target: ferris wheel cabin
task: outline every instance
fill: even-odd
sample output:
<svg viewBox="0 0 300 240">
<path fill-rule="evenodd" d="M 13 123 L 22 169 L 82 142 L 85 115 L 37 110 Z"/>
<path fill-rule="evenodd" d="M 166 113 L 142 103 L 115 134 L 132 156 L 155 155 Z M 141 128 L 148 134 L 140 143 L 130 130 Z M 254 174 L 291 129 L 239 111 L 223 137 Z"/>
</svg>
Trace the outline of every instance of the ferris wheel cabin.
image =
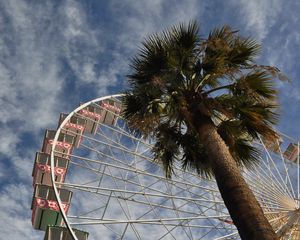
<svg viewBox="0 0 300 240">
<path fill-rule="evenodd" d="M 41 230 L 45 231 L 48 225 L 62 225 L 62 215 L 59 208 L 55 195 L 53 188 L 51 186 L 36 184 L 35 187 L 32 203 L 32 224 L 35 229 Z M 61 200 L 63 204 L 64 211 L 67 212 L 71 201 L 72 193 L 71 191 L 64 189 L 58 189 L 59 195 Z"/>
<path fill-rule="evenodd" d="M 72 116 L 69 121 L 65 124 L 61 131 L 63 133 L 74 137 L 74 147 L 78 148 L 79 147 L 82 140 L 82 135 L 85 130 L 86 121 L 85 119 L 78 116 Z M 58 124 L 58 128 L 69 114 L 63 113 L 61 113 L 60 116 Z"/>
<path fill-rule="evenodd" d="M 117 118 L 121 111 L 121 103 L 110 100 L 105 100 L 99 103 L 99 104 L 102 110 L 103 121 L 101 121 L 105 124 L 111 125 L 115 125 Z"/>
<path fill-rule="evenodd" d="M 35 161 L 32 174 L 33 178 L 33 185 L 38 184 L 46 185 L 50 186 L 52 185 L 51 176 L 50 158 L 50 154 L 45 153 L 41 152 L 37 152 L 36 154 Z M 54 156 L 54 160 L 55 166 L 54 170 L 56 183 L 57 182 L 59 182 L 63 183 L 66 175 L 69 163 L 69 159 L 56 156 Z"/>
<path fill-rule="evenodd" d="M 55 226 L 48 226 L 45 235 L 44 240 L 73 240 L 73 239 L 67 228 L 63 227 Z M 88 238 L 89 233 L 87 232 L 72 228 L 78 240 L 87 240 Z"/>
<path fill-rule="evenodd" d="M 60 157 L 64 158 L 68 158 L 72 151 L 72 148 L 75 142 L 75 137 L 64 133 L 60 133 L 57 143 L 54 149 L 54 155 Z M 53 140 L 55 136 L 56 132 L 55 130 L 46 130 L 42 148 L 42 152 L 49 154 L 51 153 L 52 146 L 53 144 Z"/>
<path fill-rule="evenodd" d="M 103 100 L 103 101 L 89 105 L 81 110 L 80 110 L 78 114 L 85 119 L 86 123 L 86 127 L 85 131 L 91 133 L 91 134 L 95 134 L 97 130 L 100 123 L 111 125 L 115 125 L 117 118 L 121 111 L 121 103 L 111 100 Z"/>
<path fill-rule="evenodd" d="M 298 157 L 299 159 L 299 148 L 298 144 L 292 143 L 290 143 L 284 153 L 283 152 L 284 157 L 290 161 L 294 162 L 298 162 L 299 161 Z"/>
</svg>

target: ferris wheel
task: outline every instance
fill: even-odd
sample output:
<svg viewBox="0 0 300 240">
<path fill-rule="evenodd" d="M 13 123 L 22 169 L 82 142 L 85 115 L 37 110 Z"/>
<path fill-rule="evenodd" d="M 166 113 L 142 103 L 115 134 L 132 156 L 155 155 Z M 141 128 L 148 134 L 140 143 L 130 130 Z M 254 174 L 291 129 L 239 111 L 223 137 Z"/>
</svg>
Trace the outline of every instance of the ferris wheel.
<svg viewBox="0 0 300 240">
<path fill-rule="evenodd" d="M 212 239 L 240 239 L 236 228 L 231 219 L 213 179 L 203 179 L 193 172 L 183 171 L 179 165 L 175 165 L 172 179 L 165 179 L 163 170 L 158 163 L 153 162 L 152 148 L 154 141 L 130 132 L 125 122 L 120 115 L 121 109 L 121 94 L 96 99 L 81 105 L 69 114 L 60 114 L 57 130 L 46 130 L 41 152 L 37 152 L 33 169 L 33 179 L 34 193 L 32 203 L 32 224 L 35 229 L 45 231 L 45 240 L 74 239 L 78 240 L 95 239 Z M 281 239 L 300 239 L 299 180 L 299 144 L 294 140 L 282 135 L 282 141 L 272 143 L 261 140 L 257 145 L 262 151 L 262 160 L 259 166 L 244 172 L 244 176 L 260 203 L 266 216 L 276 232 Z"/>
</svg>

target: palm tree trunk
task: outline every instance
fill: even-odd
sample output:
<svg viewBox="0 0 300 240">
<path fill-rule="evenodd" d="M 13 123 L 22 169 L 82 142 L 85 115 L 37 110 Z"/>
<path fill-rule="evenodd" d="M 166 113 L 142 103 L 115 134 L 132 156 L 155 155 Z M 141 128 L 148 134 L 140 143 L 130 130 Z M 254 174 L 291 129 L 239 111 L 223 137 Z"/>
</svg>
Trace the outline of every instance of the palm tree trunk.
<svg viewBox="0 0 300 240">
<path fill-rule="evenodd" d="M 232 157 L 226 145 L 218 133 L 215 126 L 210 122 L 203 123 L 203 121 L 195 121 L 194 124 L 199 134 L 202 141 L 206 146 L 207 151 L 219 190 L 232 219 L 237 228 L 242 240 L 272 240 L 279 239 L 276 235 L 270 224 L 264 215 L 262 210 L 254 195 L 245 181 L 236 163 Z"/>
</svg>

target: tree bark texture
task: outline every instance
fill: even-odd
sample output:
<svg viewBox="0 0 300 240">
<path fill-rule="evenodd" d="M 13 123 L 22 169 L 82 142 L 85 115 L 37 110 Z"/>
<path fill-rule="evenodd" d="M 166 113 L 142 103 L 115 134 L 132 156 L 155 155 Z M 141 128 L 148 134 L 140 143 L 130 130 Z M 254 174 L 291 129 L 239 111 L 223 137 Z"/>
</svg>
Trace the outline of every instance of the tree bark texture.
<svg viewBox="0 0 300 240">
<path fill-rule="evenodd" d="M 246 240 L 274 240 L 279 239 L 266 218 L 259 204 L 242 175 L 239 168 L 230 153 L 228 148 L 223 140 L 217 132 L 216 128 L 211 122 L 203 123 L 203 121 L 195 121 L 194 124 L 198 132 L 201 139 L 207 150 L 211 164 L 210 162 L 221 195 L 233 221 L 239 232 L 241 239 Z"/>
</svg>

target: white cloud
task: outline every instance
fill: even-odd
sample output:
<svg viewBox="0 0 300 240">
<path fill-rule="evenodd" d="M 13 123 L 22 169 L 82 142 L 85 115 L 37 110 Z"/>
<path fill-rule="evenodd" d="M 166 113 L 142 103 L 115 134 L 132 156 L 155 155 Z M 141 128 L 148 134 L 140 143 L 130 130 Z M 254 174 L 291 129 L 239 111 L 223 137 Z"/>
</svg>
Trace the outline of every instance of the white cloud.
<svg viewBox="0 0 300 240">
<path fill-rule="evenodd" d="M 87 20 L 86 12 L 82 8 L 80 4 L 71 0 L 67 0 L 61 9 L 61 13 L 62 17 L 61 21 L 63 26 L 61 30 L 64 37 L 62 40 L 63 48 L 65 56 L 68 60 L 70 66 L 78 78 L 84 83 L 97 83 L 98 79 L 98 74 L 96 71 L 97 57 L 102 53 L 103 49 L 101 40 L 100 35 L 102 33 L 100 27 L 96 29 L 93 29 L 89 27 Z M 110 84 L 107 81 L 106 84 Z"/>
<path fill-rule="evenodd" d="M 180 22 L 186 22 L 194 19 L 198 19 L 204 10 L 204 5 L 203 1 L 192 0 L 187 2 L 179 1 L 174 2 L 158 0 L 152 1 L 137 1 L 128 0 L 124 1 L 110 1 L 112 14 L 117 16 L 116 20 L 122 28 L 117 40 L 127 49 L 136 51 L 142 40 L 150 34 L 161 31 L 167 27 L 171 26 Z"/>
<path fill-rule="evenodd" d="M 245 24 L 247 30 L 254 31 L 258 39 L 262 40 L 266 37 L 269 32 L 271 28 L 276 22 L 278 20 L 278 16 L 282 8 L 284 1 L 280 0 L 268 0 L 264 1 L 254 0 L 250 1 L 244 0 L 239 1 L 233 0 L 231 2 L 234 7 L 238 7 L 237 11 L 238 11 L 241 18 L 242 23 Z"/>
<path fill-rule="evenodd" d="M 3 128 L 5 129 L 2 129 L 0 137 L 0 153 L 8 155 L 12 154 L 11 153 L 12 149 L 15 149 L 15 147 L 19 139 L 18 138 L 18 137 L 12 129 L 8 128 Z"/>
<path fill-rule="evenodd" d="M 1 109 L 8 113 L 6 118 L 2 119 L 5 123 L 13 121 L 18 121 L 26 124 L 24 129 L 31 130 L 37 127 L 44 126 L 50 121 L 42 122 L 34 115 L 38 111 L 40 116 L 46 115 L 45 119 L 49 119 L 49 115 L 45 110 L 43 101 L 47 101 L 50 107 L 51 102 L 56 98 L 61 88 L 61 80 L 58 72 L 60 68 L 53 58 L 55 57 L 51 49 L 45 47 L 40 41 L 42 37 L 38 35 L 41 27 L 35 22 L 30 11 L 33 11 L 23 2 L 21 3 L 13 1 L 4 4 L 5 9 L 8 14 L 7 16 L 10 20 L 11 33 L 4 29 L 1 33 L 1 41 L 5 43 L 10 56 L 0 55 L 1 60 L 5 61 L 5 65 L 0 65 L 0 73 L 1 79 L 4 83 L 1 93 Z M 8 39 L 12 40 L 10 43 Z M 41 14 L 39 11 L 37 14 Z"/>
<path fill-rule="evenodd" d="M 0 224 L 1 236 L 7 239 L 17 240 L 18 239 L 30 239 L 35 240 L 42 239 L 44 233 L 40 231 L 36 231 L 32 229 L 31 222 L 30 209 L 32 190 L 28 191 L 27 185 L 21 184 L 8 184 L 5 189 L 2 189 L 0 196 Z"/>
<path fill-rule="evenodd" d="M 87 23 L 85 13 L 79 4 L 74 1 L 66 1 L 64 5 L 57 10 L 52 3 L 31 5 L 25 2 L 15 1 L 2 1 L 1 27 L 0 46 L 0 79 L 1 83 L 0 96 L 1 119 L 3 130 L 15 133 L 13 137 L 10 133 L 2 139 L 1 147 L 8 146 L 12 141 L 17 142 L 19 135 L 24 132 L 38 132 L 44 128 L 56 125 L 59 110 L 63 111 L 62 106 L 67 107 L 63 90 L 66 76 L 62 59 L 67 60 L 66 64 L 70 66 L 74 76 L 73 84 L 86 82 L 98 84 L 100 74 L 96 72 L 97 57 L 101 49 L 101 44 L 97 38 L 98 30 L 92 30 Z M 106 87 L 116 82 L 102 82 L 102 93 L 107 94 Z M 12 121 L 23 127 L 17 127 L 11 128 Z M 3 27 L 5 22 L 8 27 Z"/>
</svg>

